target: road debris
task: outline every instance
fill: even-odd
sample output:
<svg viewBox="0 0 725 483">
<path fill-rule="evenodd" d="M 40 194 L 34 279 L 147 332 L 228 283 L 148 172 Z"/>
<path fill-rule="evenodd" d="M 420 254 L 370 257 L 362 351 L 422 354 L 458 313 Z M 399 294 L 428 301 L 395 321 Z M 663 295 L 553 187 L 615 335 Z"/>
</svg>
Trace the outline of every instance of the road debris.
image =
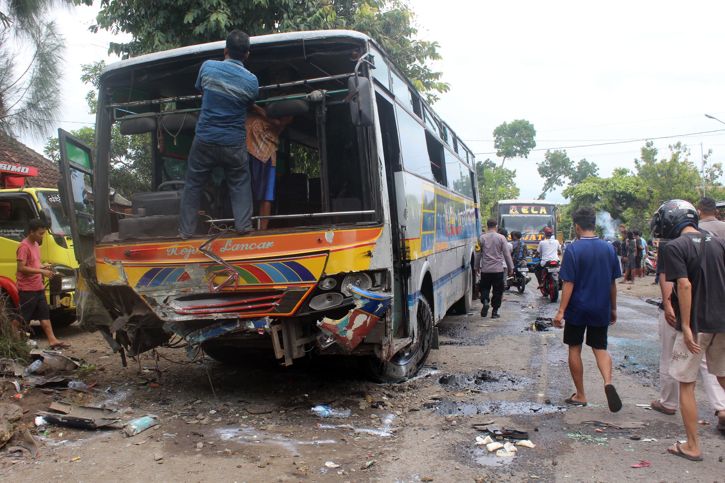
<svg viewBox="0 0 725 483">
<path fill-rule="evenodd" d="M 324 464 L 325 467 L 332 469 L 340 468 L 342 466 L 332 461 L 326 461 Z"/>
<path fill-rule="evenodd" d="M 136 435 L 150 428 L 158 425 L 159 423 L 158 417 L 153 415 L 149 415 L 134 419 L 130 421 L 125 425 L 123 429 L 124 433 L 127 437 L 131 437 Z"/>
<path fill-rule="evenodd" d="M 516 446 L 524 447 L 527 448 L 532 449 L 536 447 L 534 443 L 529 440 L 521 440 L 516 442 Z"/>
<path fill-rule="evenodd" d="M 640 461 L 631 465 L 631 468 L 648 468 L 652 466 L 651 462 L 647 460 L 640 460 Z"/>
<path fill-rule="evenodd" d="M 337 418 L 341 419 L 348 418 L 351 414 L 351 409 L 335 409 L 327 405 L 317 405 L 311 408 L 311 412 L 322 418 Z"/>
<path fill-rule="evenodd" d="M 45 419 L 48 423 L 57 425 L 77 428 L 82 429 L 118 429 L 121 427 L 119 423 L 120 419 L 115 411 L 100 408 L 85 406 L 80 406 L 57 402 L 53 402 L 49 407 L 49 411 L 41 411 L 36 414 Z"/>
</svg>

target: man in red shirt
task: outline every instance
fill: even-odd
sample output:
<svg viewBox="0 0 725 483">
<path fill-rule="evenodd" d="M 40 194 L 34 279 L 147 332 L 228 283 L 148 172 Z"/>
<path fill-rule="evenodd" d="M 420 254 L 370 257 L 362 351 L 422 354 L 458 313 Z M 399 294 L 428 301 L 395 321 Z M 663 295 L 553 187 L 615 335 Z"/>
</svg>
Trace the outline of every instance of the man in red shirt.
<svg viewBox="0 0 725 483">
<path fill-rule="evenodd" d="M 54 276 L 54 272 L 50 270 L 48 266 L 41 264 L 40 249 L 39 244 L 42 240 L 48 227 L 44 222 L 38 219 L 32 219 L 29 223 L 27 237 L 23 239 L 18 247 L 16 255 L 17 263 L 17 270 L 16 277 L 19 294 L 20 312 L 26 323 L 38 319 L 52 349 L 67 348 L 71 346 L 57 339 L 53 331 L 49 316 L 49 308 L 46 300 L 43 277 L 50 278 Z"/>
</svg>

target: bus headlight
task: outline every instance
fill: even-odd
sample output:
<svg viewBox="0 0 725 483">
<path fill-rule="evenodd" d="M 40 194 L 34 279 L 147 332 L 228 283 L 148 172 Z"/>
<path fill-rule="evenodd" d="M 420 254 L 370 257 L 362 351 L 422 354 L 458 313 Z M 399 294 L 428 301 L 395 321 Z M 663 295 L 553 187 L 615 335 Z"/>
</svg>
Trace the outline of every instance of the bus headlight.
<svg viewBox="0 0 725 483">
<path fill-rule="evenodd" d="M 346 275 L 343 280 L 340 288 L 341 292 L 347 296 L 352 296 L 352 292 L 348 289 L 350 285 L 355 286 L 364 290 L 368 290 L 372 287 L 373 283 L 372 278 L 367 273 L 363 272 L 358 272 Z"/>
<path fill-rule="evenodd" d="M 320 311 L 328 309 L 339 306 L 343 302 L 344 298 L 342 294 L 335 292 L 330 292 L 328 293 L 321 294 L 312 298 L 309 303 L 309 307 L 313 310 Z"/>
</svg>

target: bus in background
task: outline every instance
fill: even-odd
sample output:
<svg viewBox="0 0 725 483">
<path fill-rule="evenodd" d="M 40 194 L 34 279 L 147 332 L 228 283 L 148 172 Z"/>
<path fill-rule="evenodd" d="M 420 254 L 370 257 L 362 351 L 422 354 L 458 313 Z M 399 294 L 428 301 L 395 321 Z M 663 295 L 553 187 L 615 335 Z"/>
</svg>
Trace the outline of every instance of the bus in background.
<svg viewBox="0 0 725 483">
<path fill-rule="evenodd" d="M 358 32 L 333 30 L 283 33 L 254 37 L 246 67 L 260 79 L 260 104 L 269 118 L 291 118 L 279 140 L 275 202 L 266 228 L 242 236 L 233 232 L 229 194 L 222 178 L 212 177 L 203 195 L 198 234 L 187 240 L 178 237 L 179 207 L 188 154 L 202 100 L 194 84 L 203 61 L 223 58 L 224 41 L 197 45 L 136 57 L 108 66 L 101 75 L 98 101 L 95 156 L 79 140 L 59 131 L 65 207 L 69 213 L 83 282 L 80 323 L 91 321 L 115 350 L 135 355 L 162 345 L 198 347 L 220 362 L 233 361 L 242 353 L 260 349 L 271 350 L 284 366 L 309 355 L 344 354 L 359 357 L 377 380 L 401 381 L 416 373 L 437 341 L 436 325 L 451 308 L 464 313 L 469 310 L 474 282 L 473 257 L 480 228 L 473 153 L 428 105 L 372 38 Z M 111 135 L 113 125 L 125 136 L 144 136 L 148 143 L 147 170 L 151 173 L 142 192 L 124 193 L 133 205 L 127 210 L 112 209 L 109 200 L 109 160 L 114 156 Z"/>
<path fill-rule="evenodd" d="M 507 230 L 509 234 L 513 231 L 519 231 L 530 249 L 537 249 L 539 241 L 544 238 L 544 228 L 549 227 L 553 230 L 557 239 L 563 244 L 563 235 L 558 229 L 558 208 L 556 204 L 539 200 L 501 200 L 494 204 L 491 215 L 497 220 L 499 227 Z"/>
</svg>

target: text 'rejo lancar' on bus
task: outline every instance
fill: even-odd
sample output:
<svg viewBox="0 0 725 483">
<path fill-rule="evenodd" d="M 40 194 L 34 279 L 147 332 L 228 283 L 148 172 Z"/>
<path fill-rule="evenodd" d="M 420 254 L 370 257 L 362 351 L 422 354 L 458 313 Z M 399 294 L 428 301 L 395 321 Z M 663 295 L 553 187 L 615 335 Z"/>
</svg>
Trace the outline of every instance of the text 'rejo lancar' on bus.
<svg viewBox="0 0 725 483">
<path fill-rule="evenodd" d="M 310 31 L 253 37 L 246 67 L 260 79 L 259 101 L 270 117 L 292 117 L 279 139 L 275 200 L 265 228 L 242 236 L 234 232 L 228 191 L 223 176 L 213 176 L 205 189 L 196 236 L 186 240 L 178 237 L 180 198 L 201 97 L 193 86 L 201 64 L 208 59 L 223 59 L 224 41 L 192 46 L 137 57 L 108 66 L 101 76 L 97 115 L 97 144 L 95 154 L 67 133 L 60 131 L 65 205 L 70 212 L 83 281 L 81 322 L 101 331 L 113 349 L 133 355 L 161 346 L 201 347 L 210 357 L 226 362 L 252 350 L 270 349 L 285 366 L 306 355 L 346 354 L 357 357 L 377 380 L 402 380 L 416 373 L 437 341 L 436 325 L 451 308 L 467 312 L 471 302 L 474 250 L 480 227 L 472 153 L 441 118 L 434 113 L 371 37 L 353 31 Z M 114 135 L 132 139 L 142 160 L 128 176 L 132 180 L 116 190 L 110 184 L 118 155 Z"/>
</svg>

